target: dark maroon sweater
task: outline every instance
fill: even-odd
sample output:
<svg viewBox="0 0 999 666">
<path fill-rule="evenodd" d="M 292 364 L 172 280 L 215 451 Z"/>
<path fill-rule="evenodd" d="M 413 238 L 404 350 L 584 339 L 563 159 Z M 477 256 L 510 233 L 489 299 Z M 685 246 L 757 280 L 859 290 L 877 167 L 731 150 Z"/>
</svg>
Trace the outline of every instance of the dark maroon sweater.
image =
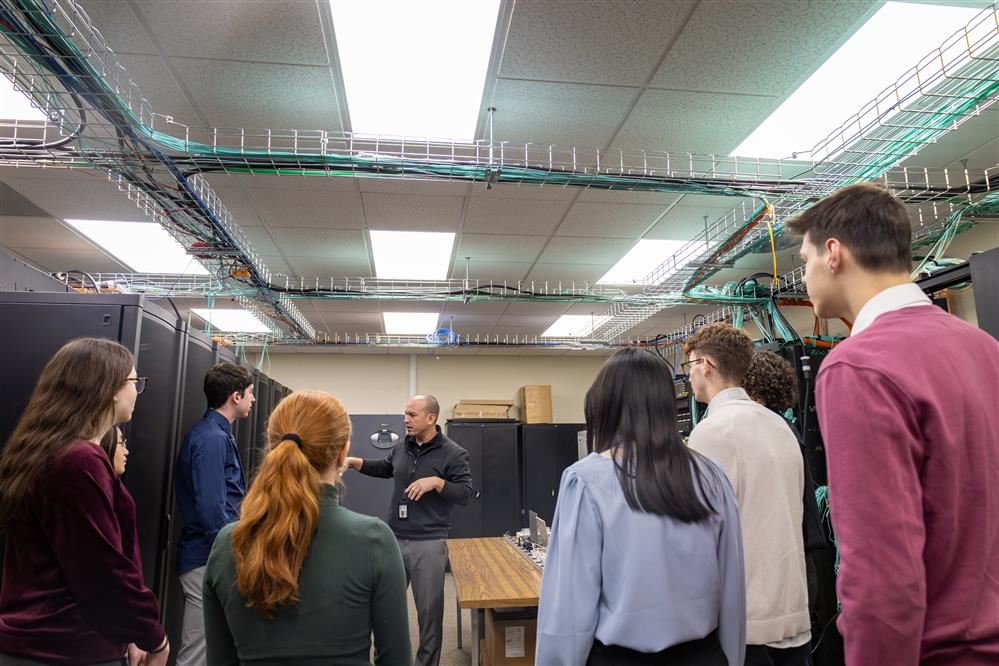
<svg viewBox="0 0 999 666">
<path fill-rule="evenodd" d="M 843 342 L 823 362 L 817 381 L 817 409 L 827 453 L 830 507 L 841 559 L 837 585 L 842 611 L 838 624 L 844 636 L 847 665 L 981 666 L 999 664 L 999 343 L 984 332 L 932 306 L 918 306 L 881 314 L 867 329 Z"/>
<path fill-rule="evenodd" d="M 121 659 L 128 642 L 146 650 L 156 649 L 166 636 L 158 620 L 160 608 L 152 592 L 144 585 L 135 522 L 135 505 L 100 446 L 78 439 L 65 454 L 54 458 L 33 482 L 22 511 L 7 530 L 0 595 L 0 653 L 58 664 L 88 664 Z"/>
</svg>

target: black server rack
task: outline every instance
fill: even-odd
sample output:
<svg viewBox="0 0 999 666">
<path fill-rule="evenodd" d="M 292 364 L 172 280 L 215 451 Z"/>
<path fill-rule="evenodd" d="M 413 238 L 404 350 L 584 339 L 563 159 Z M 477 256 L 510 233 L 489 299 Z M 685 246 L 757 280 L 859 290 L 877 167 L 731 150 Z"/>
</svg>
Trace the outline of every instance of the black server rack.
<svg viewBox="0 0 999 666">
<path fill-rule="evenodd" d="M 523 481 L 522 505 L 524 513 L 521 519 L 521 526 L 527 526 L 527 511 L 533 511 L 550 525 L 553 519 L 561 477 L 565 469 L 578 460 L 578 433 L 585 430 L 585 424 L 523 424 L 521 428 L 521 470 Z"/>
<path fill-rule="evenodd" d="M 234 432 L 240 456 L 241 465 L 243 469 L 244 485 L 248 488 L 255 472 L 254 461 L 254 441 L 256 429 L 256 412 L 259 407 L 259 400 L 256 396 L 256 389 L 259 382 L 259 371 L 251 370 L 253 377 L 253 387 L 255 402 L 249 416 L 245 419 L 241 419 L 235 425 Z"/>
<path fill-rule="evenodd" d="M 257 383 L 255 389 L 256 402 L 254 407 L 254 411 L 249 418 L 254 419 L 254 426 L 253 449 L 250 462 L 250 469 L 254 471 L 260 466 L 267 446 L 267 426 L 272 408 L 273 392 L 272 388 L 273 380 L 260 372 L 257 377 Z"/>
<path fill-rule="evenodd" d="M 386 414 L 378 415 L 350 414 L 352 430 L 350 451 L 348 455 L 368 459 L 380 459 L 388 456 L 392 448 L 402 442 L 405 437 L 403 418 L 400 414 Z M 367 476 L 355 471 L 348 471 L 344 476 L 341 489 L 341 504 L 350 510 L 388 521 L 393 490 L 393 479 L 383 479 Z"/>
<path fill-rule="evenodd" d="M 519 529 L 521 521 L 519 451 L 520 445 L 519 424 L 512 422 L 464 422 L 451 420 L 447 425 L 447 435 L 468 451 L 473 485 L 480 497 L 471 499 L 465 507 L 455 507 L 452 516 L 451 537 L 456 538 L 500 536 L 507 532 L 514 533 Z"/>
</svg>

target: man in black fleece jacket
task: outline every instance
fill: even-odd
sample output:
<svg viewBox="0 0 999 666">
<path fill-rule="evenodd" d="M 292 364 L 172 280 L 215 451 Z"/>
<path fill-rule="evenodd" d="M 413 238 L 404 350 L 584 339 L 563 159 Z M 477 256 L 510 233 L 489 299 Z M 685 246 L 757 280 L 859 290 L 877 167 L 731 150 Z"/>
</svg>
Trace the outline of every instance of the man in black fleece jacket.
<svg viewBox="0 0 999 666">
<path fill-rule="evenodd" d="M 394 487 L 388 522 L 396 537 L 402 554 L 408 580 L 412 585 L 419 626 L 420 640 L 415 662 L 416 666 L 437 666 L 440 661 L 444 605 L 444 576 L 447 557 L 446 542 L 450 527 L 450 516 L 453 505 L 465 505 L 474 494 L 467 451 L 442 433 L 437 423 L 440 410 L 438 401 L 430 394 L 411 397 L 406 406 L 404 422 L 408 436 L 391 450 L 386 458 L 378 460 L 347 457 L 347 466 L 370 476 L 394 479 Z"/>
</svg>

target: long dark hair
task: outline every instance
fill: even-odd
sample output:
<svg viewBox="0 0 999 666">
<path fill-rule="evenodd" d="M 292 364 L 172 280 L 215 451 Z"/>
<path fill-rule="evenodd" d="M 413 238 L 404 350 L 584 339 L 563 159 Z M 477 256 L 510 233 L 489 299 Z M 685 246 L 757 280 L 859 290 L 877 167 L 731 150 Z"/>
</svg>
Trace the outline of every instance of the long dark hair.
<svg viewBox="0 0 999 666">
<path fill-rule="evenodd" d="M 110 428 L 114 419 L 114 396 L 125 383 L 134 365 L 132 355 L 125 347 L 111 340 L 96 338 L 78 338 L 67 343 L 51 358 L 43 369 L 25 410 L 0 456 L 0 527 L 5 527 L 17 513 L 25 500 L 30 485 L 38 473 L 51 458 L 67 449 L 77 439 L 103 436 Z"/>
<path fill-rule="evenodd" d="M 584 408 L 589 449 L 597 452 L 618 449 L 612 457 L 627 503 L 633 510 L 668 516 L 686 523 L 702 522 L 715 512 L 705 489 L 700 457 L 684 444 L 677 428 L 674 385 L 667 363 L 657 356 L 637 348 L 626 348 L 614 354 L 603 366 L 586 395 Z"/>
</svg>

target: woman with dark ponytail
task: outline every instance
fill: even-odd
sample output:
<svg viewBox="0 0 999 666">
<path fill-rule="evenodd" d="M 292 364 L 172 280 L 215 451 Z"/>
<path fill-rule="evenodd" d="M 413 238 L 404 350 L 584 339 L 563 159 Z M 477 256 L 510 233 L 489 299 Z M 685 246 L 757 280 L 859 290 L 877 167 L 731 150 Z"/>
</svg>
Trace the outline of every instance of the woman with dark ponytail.
<svg viewBox="0 0 999 666">
<path fill-rule="evenodd" d="M 216 539 L 204 577 L 204 612 L 209 665 L 322 663 L 369 664 L 373 633 L 376 664 L 410 664 L 411 660 L 406 600 L 406 581 L 401 555 L 393 534 L 382 521 L 351 512 L 339 505 L 337 484 L 349 447 L 351 426 L 347 412 L 336 398 L 322 391 L 297 391 L 283 400 L 269 417 L 267 454 L 243 502 L 240 520 L 223 528 Z"/>
</svg>

